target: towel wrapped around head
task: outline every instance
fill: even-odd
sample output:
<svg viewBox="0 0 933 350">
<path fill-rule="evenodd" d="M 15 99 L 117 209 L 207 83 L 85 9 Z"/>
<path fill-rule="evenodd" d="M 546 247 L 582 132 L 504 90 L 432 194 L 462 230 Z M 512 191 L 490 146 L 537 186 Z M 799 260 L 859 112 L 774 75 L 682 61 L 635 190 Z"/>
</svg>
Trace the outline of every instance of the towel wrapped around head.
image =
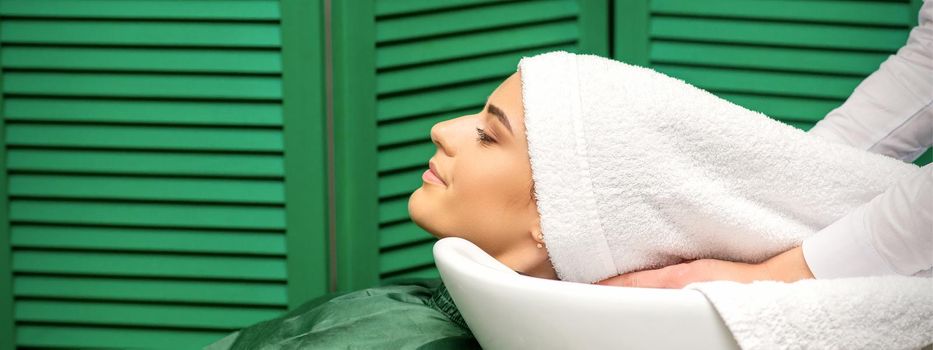
<svg viewBox="0 0 933 350">
<path fill-rule="evenodd" d="M 759 262 L 800 244 L 806 238 L 876 196 L 902 178 L 917 173 L 919 166 L 824 140 L 723 99 L 679 80 L 655 71 L 596 56 L 557 51 L 520 60 L 527 141 L 542 230 L 552 264 L 561 280 L 590 283 L 631 271 L 664 266 L 691 259 L 714 258 L 744 262 Z"/>
<path fill-rule="evenodd" d="M 589 283 L 636 270 L 666 266 L 689 259 L 710 258 L 753 263 L 760 262 L 796 246 L 806 238 L 920 170 L 916 165 L 820 139 L 659 72 L 595 56 L 553 52 L 520 60 L 526 133 L 542 233 L 550 260 L 560 280 Z M 773 282 L 706 282 L 686 286 L 700 291 L 711 301 L 743 349 L 908 348 L 933 343 L 933 278 L 892 276 L 830 280 L 811 280 L 788 284 Z"/>
</svg>

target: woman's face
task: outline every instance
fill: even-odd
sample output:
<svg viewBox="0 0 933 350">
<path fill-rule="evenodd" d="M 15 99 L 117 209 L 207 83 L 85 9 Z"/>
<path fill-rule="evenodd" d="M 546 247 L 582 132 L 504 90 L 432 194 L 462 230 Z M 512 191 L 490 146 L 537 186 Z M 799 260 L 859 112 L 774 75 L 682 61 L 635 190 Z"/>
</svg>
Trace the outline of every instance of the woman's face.
<svg viewBox="0 0 933 350">
<path fill-rule="evenodd" d="M 532 196 L 533 184 L 525 134 L 520 72 L 516 72 L 505 80 L 489 97 L 483 109 L 477 113 L 437 123 L 431 128 L 431 137 L 437 148 L 435 155 L 430 159 L 431 167 L 439 177 L 439 181 L 428 172 L 424 174 L 423 185 L 412 194 L 409 200 L 409 214 L 414 222 L 438 238 L 454 236 L 469 240 L 494 257 L 521 245 L 536 245 L 534 238 L 539 231 L 537 206 Z"/>
</svg>

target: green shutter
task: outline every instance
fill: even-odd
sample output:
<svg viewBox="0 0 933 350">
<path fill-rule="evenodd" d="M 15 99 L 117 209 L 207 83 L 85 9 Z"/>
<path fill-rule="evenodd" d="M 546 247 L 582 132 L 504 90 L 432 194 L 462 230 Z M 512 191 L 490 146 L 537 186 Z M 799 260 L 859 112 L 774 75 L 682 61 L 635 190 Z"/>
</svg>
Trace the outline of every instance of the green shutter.
<svg viewBox="0 0 933 350">
<path fill-rule="evenodd" d="M 0 50 L 5 158 L 4 189 L 8 197 L 9 221 L 3 221 L 10 245 L 16 347 L 132 347 L 191 348 L 203 346 L 236 329 L 277 316 L 289 306 L 324 292 L 327 268 L 319 262 L 296 271 L 287 244 L 316 242 L 310 238 L 291 238 L 291 234 L 326 238 L 325 205 L 305 204 L 306 216 L 319 221 L 298 233 L 286 218 L 286 194 L 326 199 L 324 177 L 286 182 L 286 170 L 309 176 L 301 162 L 316 161 L 314 169 L 323 169 L 323 134 L 305 135 L 313 148 L 295 151 L 309 159 L 285 158 L 286 135 L 302 137 L 295 132 L 283 132 L 284 121 L 306 119 L 295 126 L 323 124 L 322 113 L 307 115 L 308 111 L 322 110 L 321 89 L 306 91 L 304 98 L 318 104 L 312 108 L 283 104 L 283 60 L 279 2 L 275 1 L 3 1 L 0 5 Z M 293 251 L 326 259 L 325 247 L 315 251 Z M 291 68 L 294 75 L 319 76 Z M 310 23 L 319 23 L 320 13 L 314 13 Z M 288 280 L 294 273 L 304 285 Z"/>
<path fill-rule="evenodd" d="M 338 235 L 354 237 L 358 241 L 373 239 L 372 231 L 378 232 L 378 255 L 373 246 L 361 247 L 373 252 L 354 252 L 375 262 L 361 267 L 383 282 L 394 278 L 438 276 L 431 251 L 435 239 L 409 220 L 406 203 L 410 194 L 422 184 L 420 176 L 436 149 L 429 139 L 430 128 L 434 123 L 477 111 L 497 85 L 514 71 L 521 57 L 555 49 L 608 55 L 607 1 L 560 1 L 538 2 L 490 1 L 403 1 L 379 0 L 361 2 L 372 8 L 347 12 L 346 19 L 340 18 L 343 10 L 337 8 L 334 21 L 357 21 L 353 29 L 370 27 L 370 32 L 358 33 L 361 38 L 335 36 L 335 63 L 371 51 L 376 58 L 351 71 L 335 70 L 336 85 L 347 79 L 354 97 L 343 102 L 336 91 L 335 118 L 352 117 L 341 113 L 342 108 L 357 108 L 375 117 L 345 126 L 365 135 L 375 135 L 374 141 L 364 137 L 354 138 L 348 147 L 364 147 L 371 150 L 375 163 L 355 170 L 359 176 L 337 174 L 339 202 L 343 187 L 372 186 L 365 183 L 370 178 L 377 180 L 378 196 L 359 197 L 353 210 L 358 220 L 375 210 L 374 217 L 366 227 L 355 221 L 357 232 L 346 232 L 347 227 L 338 220 Z M 352 162 L 357 153 L 343 153 L 337 149 L 337 162 Z M 358 44 L 361 49 L 341 51 L 341 40 Z M 373 13 L 370 19 L 349 18 L 362 12 Z M 338 254 L 338 266 L 348 259 Z M 368 109 L 356 105 L 364 103 L 375 104 Z M 335 27 L 335 31 L 348 30 L 344 25 Z M 335 134 L 350 133 L 337 128 Z M 342 147 L 338 136 L 336 147 Z M 341 187 L 339 181 L 350 181 Z"/>
<path fill-rule="evenodd" d="M 651 4 L 650 53 L 651 65 L 658 70 L 683 79 L 737 103 L 807 130 L 832 109 L 841 104 L 864 77 L 875 71 L 884 59 L 905 43 L 909 29 L 910 7 L 905 3 L 857 1 L 715 1 L 701 7 L 695 2 L 676 0 L 652 0 Z"/>
<path fill-rule="evenodd" d="M 906 42 L 910 28 L 916 24 L 920 1 L 867 1 L 725 0 L 696 1 L 688 0 L 615 0 L 616 45 L 615 58 L 650 67 L 698 86 L 745 107 L 756 110 L 806 131 L 833 109 L 841 105 L 859 83 Z"/>
</svg>

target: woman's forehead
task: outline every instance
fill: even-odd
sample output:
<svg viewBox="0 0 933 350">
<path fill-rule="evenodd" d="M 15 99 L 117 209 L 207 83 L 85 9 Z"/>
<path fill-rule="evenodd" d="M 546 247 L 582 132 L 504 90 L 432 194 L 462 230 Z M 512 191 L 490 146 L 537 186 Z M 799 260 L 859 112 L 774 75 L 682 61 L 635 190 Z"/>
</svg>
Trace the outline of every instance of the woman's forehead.
<svg viewBox="0 0 933 350">
<path fill-rule="evenodd" d="M 521 78 L 519 72 L 515 72 L 502 82 L 490 96 L 488 102 L 495 105 L 506 113 L 512 120 L 512 124 L 523 124 L 523 116 L 524 108 L 522 102 Z"/>
</svg>

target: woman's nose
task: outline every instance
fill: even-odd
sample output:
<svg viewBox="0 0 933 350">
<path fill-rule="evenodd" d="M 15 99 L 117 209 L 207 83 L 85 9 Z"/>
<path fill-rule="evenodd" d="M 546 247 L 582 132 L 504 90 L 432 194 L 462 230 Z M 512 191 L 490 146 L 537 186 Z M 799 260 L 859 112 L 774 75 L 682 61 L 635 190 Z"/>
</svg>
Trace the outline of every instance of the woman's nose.
<svg viewBox="0 0 933 350">
<path fill-rule="evenodd" d="M 443 152 L 448 156 L 452 156 L 450 145 L 448 141 L 446 133 L 448 132 L 448 121 L 443 121 L 445 122 L 440 122 L 433 125 L 430 131 L 430 135 L 432 142 L 436 145 L 439 150 Z"/>
<path fill-rule="evenodd" d="M 445 153 L 448 156 L 454 156 L 460 147 L 466 146 L 475 125 L 475 115 L 466 115 L 436 123 L 432 126 L 430 135 L 433 142 L 437 145 L 438 149 Z"/>
</svg>

